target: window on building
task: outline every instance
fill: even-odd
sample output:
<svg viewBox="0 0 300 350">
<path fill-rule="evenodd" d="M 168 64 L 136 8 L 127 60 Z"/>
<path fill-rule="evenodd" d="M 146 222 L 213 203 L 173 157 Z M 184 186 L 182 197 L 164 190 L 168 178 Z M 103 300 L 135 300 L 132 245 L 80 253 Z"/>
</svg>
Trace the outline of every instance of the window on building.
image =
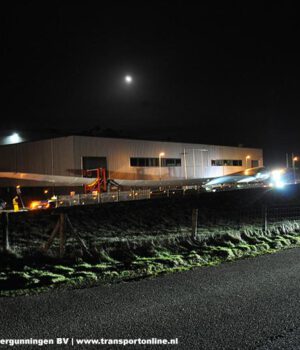
<svg viewBox="0 0 300 350">
<path fill-rule="evenodd" d="M 231 165 L 236 166 L 242 166 L 242 160 L 233 160 L 233 164 Z"/>
<path fill-rule="evenodd" d="M 130 166 L 135 167 L 159 167 L 159 158 L 149 158 L 133 157 L 131 158 L 130 159 Z M 162 158 L 161 161 L 161 166 L 164 167 L 176 167 L 181 166 L 181 159 L 179 158 Z"/>
<path fill-rule="evenodd" d="M 162 166 L 169 167 L 181 166 L 181 159 L 169 158 L 163 158 L 162 161 Z"/>
<path fill-rule="evenodd" d="M 134 167 L 139 165 L 136 164 L 138 164 L 137 159 L 138 158 L 130 158 L 130 166 Z"/>
<path fill-rule="evenodd" d="M 259 161 L 257 160 L 251 160 L 251 167 L 254 168 L 259 166 Z"/>
<path fill-rule="evenodd" d="M 211 160 L 211 165 L 214 166 L 242 166 L 242 160 L 228 160 L 220 159 L 218 160 Z"/>
</svg>

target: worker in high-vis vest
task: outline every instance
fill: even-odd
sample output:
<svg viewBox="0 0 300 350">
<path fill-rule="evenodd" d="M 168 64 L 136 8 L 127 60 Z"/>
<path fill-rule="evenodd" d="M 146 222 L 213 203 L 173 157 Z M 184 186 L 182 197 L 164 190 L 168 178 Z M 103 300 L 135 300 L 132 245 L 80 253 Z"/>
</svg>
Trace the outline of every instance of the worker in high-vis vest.
<svg viewBox="0 0 300 350">
<path fill-rule="evenodd" d="M 13 199 L 12 203 L 13 203 L 14 212 L 20 211 L 19 210 L 18 196 L 15 196 Z"/>
</svg>

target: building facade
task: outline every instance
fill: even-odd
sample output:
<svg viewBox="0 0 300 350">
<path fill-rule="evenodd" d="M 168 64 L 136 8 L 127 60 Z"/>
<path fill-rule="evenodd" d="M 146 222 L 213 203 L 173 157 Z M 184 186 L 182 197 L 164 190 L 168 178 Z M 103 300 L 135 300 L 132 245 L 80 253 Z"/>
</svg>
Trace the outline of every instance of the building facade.
<svg viewBox="0 0 300 350">
<path fill-rule="evenodd" d="M 0 146 L 0 172 L 16 172 L 71 176 L 82 176 L 83 170 L 92 169 L 99 167 L 106 167 L 108 177 L 112 179 L 142 179 L 146 180 L 167 179 L 177 179 L 210 178 L 225 175 L 244 170 L 253 167 L 263 166 L 263 154 L 262 149 L 198 144 L 168 142 L 81 136 L 69 136 L 38 141 L 21 143 L 12 145 Z"/>
</svg>

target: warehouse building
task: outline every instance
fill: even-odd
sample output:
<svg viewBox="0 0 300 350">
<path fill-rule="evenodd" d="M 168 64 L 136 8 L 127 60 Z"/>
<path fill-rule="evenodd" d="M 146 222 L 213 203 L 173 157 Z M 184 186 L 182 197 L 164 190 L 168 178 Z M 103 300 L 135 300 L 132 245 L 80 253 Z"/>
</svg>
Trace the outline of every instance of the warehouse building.
<svg viewBox="0 0 300 350">
<path fill-rule="evenodd" d="M 107 177 L 111 179 L 129 179 L 158 180 L 204 178 L 210 178 L 230 174 L 253 167 L 263 166 L 263 154 L 261 149 L 198 144 L 167 142 L 84 136 L 69 136 L 31 142 L 26 142 L 10 145 L 0 146 L 0 172 L 34 173 L 52 175 L 75 176 L 83 176 L 83 170 L 99 168 L 105 168 L 107 172 Z M 30 186 L 38 184 L 29 184 Z"/>
</svg>

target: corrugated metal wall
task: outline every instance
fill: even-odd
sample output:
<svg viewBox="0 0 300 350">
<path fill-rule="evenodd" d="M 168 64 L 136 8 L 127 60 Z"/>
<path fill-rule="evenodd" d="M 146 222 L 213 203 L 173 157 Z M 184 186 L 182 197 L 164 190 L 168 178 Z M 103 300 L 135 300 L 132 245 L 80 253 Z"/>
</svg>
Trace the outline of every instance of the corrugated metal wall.
<svg viewBox="0 0 300 350">
<path fill-rule="evenodd" d="M 258 149 L 207 145 L 152 141 L 134 140 L 105 138 L 74 136 L 74 150 L 75 168 L 81 168 L 82 157 L 87 156 L 92 156 L 107 157 L 109 176 L 113 178 L 140 179 L 157 179 L 159 176 L 159 167 L 130 167 L 130 157 L 158 157 L 161 152 L 165 153 L 165 158 L 181 158 L 181 167 L 161 167 L 162 178 L 175 178 L 212 177 L 244 170 L 246 161 L 246 156 L 249 154 L 252 160 L 258 160 L 260 165 L 263 165 L 263 157 L 262 150 Z M 243 161 L 243 167 L 231 166 L 211 166 L 211 159 L 234 159 Z M 250 168 L 250 160 L 248 166 Z"/>
<path fill-rule="evenodd" d="M 74 162 L 73 141 L 73 137 L 65 137 L 60 138 L 10 145 L 0 147 L 0 171 L 26 172 L 46 174 L 71 175 L 74 170 Z"/>
<path fill-rule="evenodd" d="M 164 158 L 181 158 L 181 167 L 161 167 L 162 179 L 173 178 L 214 177 L 245 170 L 246 156 L 250 154 L 251 160 L 259 160 L 259 165 L 263 166 L 263 157 L 262 150 L 258 149 L 197 144 L 134 140 L 76 136 L 71 136 L 60 138 L 19 144 L 0 147 L 0 171 L 11 171 L 61 175 L 76 175 L 81 176 L 82 164 L 82 156 L 106 157 L 110 178 L 139 179 L 159 179 L 159 167 L 130 167 L 130 157 L 151 157 L 158 158 L 160 152 L 165 152 Z M 243 166 L 211 166 L 211 161 L 216 159 L 234 159 L 243 161 Z M 248 166 L 250 168 L 250 159 Z"/>
</svg>

